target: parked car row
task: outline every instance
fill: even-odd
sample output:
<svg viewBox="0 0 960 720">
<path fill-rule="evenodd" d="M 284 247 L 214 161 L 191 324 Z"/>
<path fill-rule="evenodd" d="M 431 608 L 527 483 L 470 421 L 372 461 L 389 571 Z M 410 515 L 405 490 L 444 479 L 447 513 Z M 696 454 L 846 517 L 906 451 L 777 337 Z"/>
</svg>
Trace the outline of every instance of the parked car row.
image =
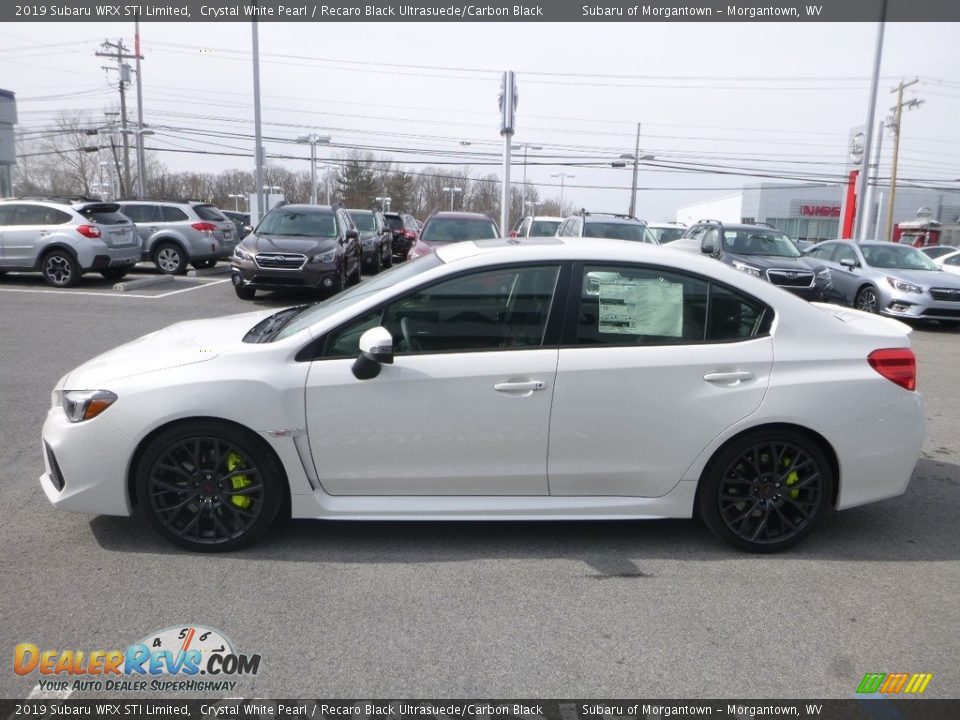
<svg viewBox="0 0 960 720">
<path fill-rule="evenodd" d="M 162 274 L 183 274 L 191 263 L 196 268 L 212 267 L 219 259 L 230 258 L 238 238 L 236 226 L 215 205 L 191 200 L 146 200 L 105 202 L 83 198 L 14 198 L 0 200 L 0 273 L 11 271 L 39 271 L 47 283 L 56 287 L 70 287 L 78 283 L 83 273 L 98 272 L 107 279 L 118 280 L 140 261 L 152 261 Z"/>
</svg>

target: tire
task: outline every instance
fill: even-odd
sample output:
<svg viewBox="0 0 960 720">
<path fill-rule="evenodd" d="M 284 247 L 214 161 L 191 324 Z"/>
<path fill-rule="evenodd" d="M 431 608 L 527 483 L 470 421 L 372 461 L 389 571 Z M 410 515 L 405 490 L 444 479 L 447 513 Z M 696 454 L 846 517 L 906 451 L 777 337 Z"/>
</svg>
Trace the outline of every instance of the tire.
<svg viewBox="0 0 960 720">
<path fill-rule="evenodd" d="M 738 548 L 754 553 L 770 553 L 785 549 L 802 540 L 829 509 L 833 495 L 834 479 L 831 467 L 820 448 L 802 434 L 786 429 L 766 429 L 741 436 L 725 448 L 712 460 L 698 489 L 697 506 L 700 516 L 709 529 L 722 539 Z"/>
<path fill-rule="evenodd" d="M 247 285 L 235 285 L 234 287 L 237 297 L 242 300 L 253 300 L 255 297 L 256 289 Z"/>
<path fill-rule="evenodd" d="M 388 247 L 388 251 L 384 263 L 384 267 L 389 268 L 393 266 L 394 262 L 392 247 Z"/>
<path fill-rule="evenodd" d="M 371 274 L 379 274 L 383 269 L 383 260 L 382 251 L 378 248 L 374 262 L 371 270 Z"/>
<path fill-rule="evenodd" d="M 876 290 L 871 286 L 865 286 L 859 290 L 855 298 L 854 307 L 859 310 L 876 314 L 879 312 L 879 301 Z"/>
<path fill-rule="evenodd" d="M 107 268 L 109 269 L 100 271 L 101 276 L 110 281 L 118 281 L 127 275 L 129 271 L 127 268 Z"/>
<path fill-rule="evenodd" d="M 343 291 L 347 286 L 346 260 L 344 259 L 338 271 L 332 287 L 329 294 L 336 294 Z"/>
<path fill-rule="evenodd" d="M 157 268 L 162 274 L 177 275 L 181 275 L 186 272 L 187 260 L 184 252 L 177 244 L 170 242 L 163 242 L 154 250 L 153 257 L 153 261 Z"/>
<path fill-rule="evenodd" d="M 41 272 L 45 281 L 53 287 L 62 288 L 77 286 L 81 274 L 78 264 L 70 252 L 60 249 L 54 249 L 47 253 L 41 261 Z"/>
<path fill-rule="evenodd" d="M 214 420 L 186 421 L 161 432 L 147 446 L 137 467 L 136 486 L 139 507 L 166 539 L 190 550 L 202 552 L 220 552 L 234 550 L 255 541 L 269 529 L 286 497 L 285 474 L 278 460 L 259 437 L 244 428 Z"/>
<path fill-rule="evenodd" d="M 218 261 L 217 257 L 204 260 L 196 261 L 191 263 L 195 269 L 207 269 L 215 267 Z"/>
</svg>

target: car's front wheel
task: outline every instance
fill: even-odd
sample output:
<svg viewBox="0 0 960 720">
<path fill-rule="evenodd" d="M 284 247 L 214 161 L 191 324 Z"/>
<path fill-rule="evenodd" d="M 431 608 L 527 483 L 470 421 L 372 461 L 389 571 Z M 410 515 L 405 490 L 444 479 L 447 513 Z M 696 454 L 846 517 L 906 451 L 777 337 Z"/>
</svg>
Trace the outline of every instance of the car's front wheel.
<svg viewBox="0 0 960 720">
<path fill-rule="evenodd" d="M 138 502 L 158 529 L 168 540 L 191 550 L 209 552 L 234 550 L 257 539 L 272 525 L 283 502 L 285 477 L 282 466 L 262 440 L 255 434 L 238 426 L 212 420 L 200 420 L 181 423 L 161 432 L 146 448 L 137 469 L 136 481 Z"/>
<path fill-rule="evenodd" d="M 158 270 L 163 274 L 180 275 L 186 272 L 187 261 L 184 251 L 177 245 L 170 242 L 166 242 L 157 247 L 154 253 L 154 262 Z"/>
<path fill-rule="evenodd" d="M 829 509 L 834 481 L 832 469 L 820 448 L 802 434 L 786 429 L 768 429 L 745 435 L 735 440 L 714 458 L 698 491 L 698 508 L 703 521 L 716 535 L 735 546 L 752 552 L 767 553 L 784 549 L 802 540 Z"/>
<path fill-rule="evenodd" d="M 66 250 L 56 249 L 46 253 L 41 262 L 41 271 L 44 279 L 49 285 L 60 288 L 76 286 L 80 279 L 80 272 L 78 264 L 72 255 Z"/>
<path fill-rule="evenodd" d="M 253 300 L 256 293 L 256 289 L 248 285 L 235 285 L 234 287 L 237 297 L 242 300 Z"/>
<path fill-rule="evenodd" d="M 858 293 L 855 300 L 855 308 L 859 310 L 871 313 L 877 313 L 879 310 L 879 302 L 877 292 L 873 287 L 868 286 L 861 289 Z"/>
</svg>

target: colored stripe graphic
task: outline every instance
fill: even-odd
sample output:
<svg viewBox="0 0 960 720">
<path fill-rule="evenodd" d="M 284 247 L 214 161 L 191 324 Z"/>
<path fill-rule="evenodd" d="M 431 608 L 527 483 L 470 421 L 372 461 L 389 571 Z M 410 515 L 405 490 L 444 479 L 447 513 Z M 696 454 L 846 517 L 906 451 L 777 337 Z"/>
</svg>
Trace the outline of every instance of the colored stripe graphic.
<svg viewBox="0 0 960 720">
<path fill-rule="evenodd" d="M 904 673 L 866 673 L 855 691 L 858 694 L 872 694 L 876 693 L 891 694 L 923 694 L 933 677 L 933 673 Z"/>
</svg>

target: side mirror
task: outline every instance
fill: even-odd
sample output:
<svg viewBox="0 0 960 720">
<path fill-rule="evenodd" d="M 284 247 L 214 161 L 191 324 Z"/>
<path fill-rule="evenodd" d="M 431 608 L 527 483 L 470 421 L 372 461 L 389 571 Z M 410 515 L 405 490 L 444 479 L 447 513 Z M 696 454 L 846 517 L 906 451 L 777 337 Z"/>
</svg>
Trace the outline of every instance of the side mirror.
<svg viewBox="0 0 960 720">
<path fill-rule="evenodd" d="M 355 240 L 359 239 L 359 231 L 351 229 L 346 231 L 346 238 L 349 240 Z"/>
<path fill-rule="evenodd" d="M 844 258 L 840 260 L 840 265 L 848 268 L 853 269 L 859 266 L 859 264 L 856 260 L 848 258 Z"/>
<path fill-rule="evenodd" d="M 388 330 L 379 325 L 366 331 L 359 338 L 359 354 L 352 367 L 352 372 L 357 379 L 364 380 L 371 379 L 379 375 L 382 364 L 393 364 L 393 339 Z"/>
<path fill-rule="evenodd" d="M 716 252 L 716 248 L 712 240 L 703 240 L 701 247 L 701 252 L 704 254 L 713 254 Z"/>
</svg>

